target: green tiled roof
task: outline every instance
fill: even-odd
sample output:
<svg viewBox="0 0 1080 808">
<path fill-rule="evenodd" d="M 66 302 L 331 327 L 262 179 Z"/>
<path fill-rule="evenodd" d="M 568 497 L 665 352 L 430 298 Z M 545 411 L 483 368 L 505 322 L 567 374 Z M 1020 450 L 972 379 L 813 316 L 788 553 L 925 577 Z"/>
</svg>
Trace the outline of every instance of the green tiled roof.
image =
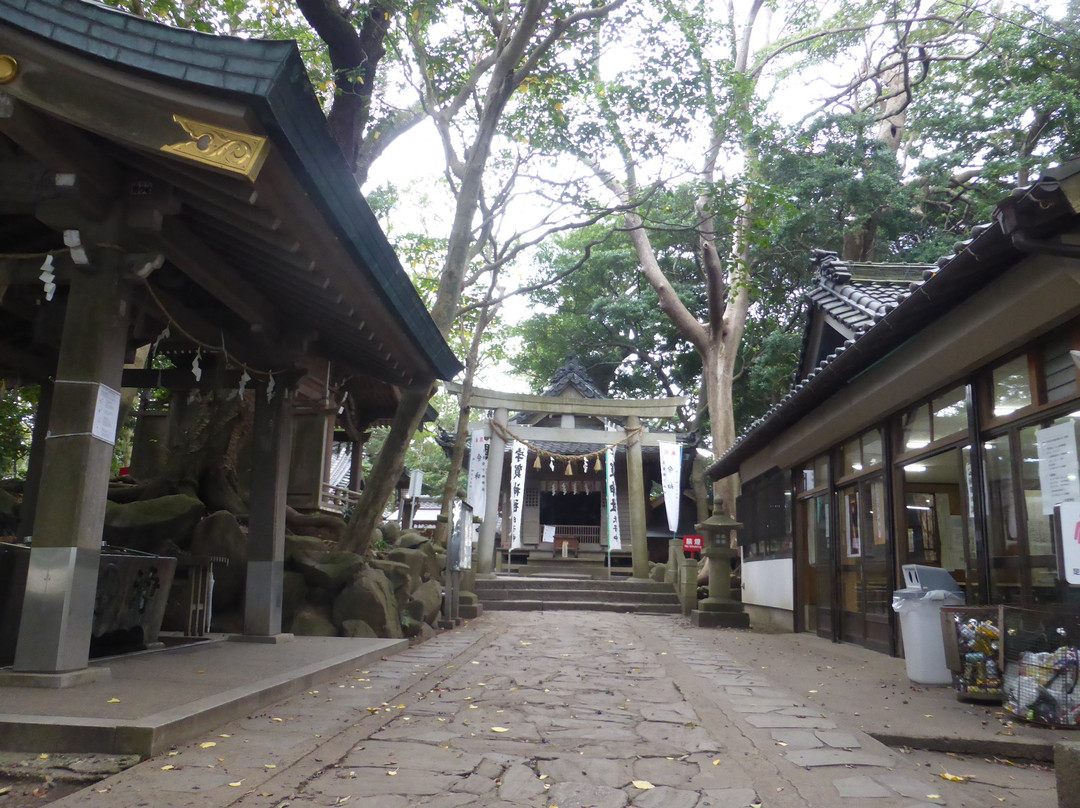
<svg viewBox="0 0 1080 808">
<path fill-rule="evenodd" d="M 396 315 L 437 378 L 451 379 L 462 367 L 435 326 L 354 180 L 338 147 L 331 136 L 295 43 L 217 36 L 155 23 L 94 3 L 77 0 L 0 0 L 0 19 L 4 24 L 46 39 L 77 52 L 163 80 L 215 95 L 244 96 L 316 205 L 392 313 Z"/>
</svg>

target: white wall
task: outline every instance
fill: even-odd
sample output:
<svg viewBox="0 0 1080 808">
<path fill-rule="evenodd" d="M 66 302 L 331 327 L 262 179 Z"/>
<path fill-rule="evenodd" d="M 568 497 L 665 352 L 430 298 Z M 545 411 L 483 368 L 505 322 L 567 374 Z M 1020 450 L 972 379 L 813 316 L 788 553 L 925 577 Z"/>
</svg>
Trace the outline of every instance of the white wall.
<svg viewBox="0 0 1080 808">
<path fill-rule="evenodd" d="M 787 559 L 773 559 L 743 562 L 741 566 L 742 584 L 742 599 L 743 603 L 793 611 L 793 572 L 792 559 Z"/>
</svg>

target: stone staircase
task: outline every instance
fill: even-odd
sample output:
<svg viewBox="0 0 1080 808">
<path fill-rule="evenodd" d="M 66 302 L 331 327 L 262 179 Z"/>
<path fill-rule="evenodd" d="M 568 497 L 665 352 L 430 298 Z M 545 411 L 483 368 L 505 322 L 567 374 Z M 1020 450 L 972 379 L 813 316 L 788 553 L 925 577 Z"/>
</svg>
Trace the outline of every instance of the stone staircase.
<svg viewBox="0 0 1080 808">
<path fill-rule="evenodd" d="M 475 580 L 475 591 L 485 610 L 512 610 L 516 611 L 573 610 L 623 612 L 649 614 L 679 614 L 681 608 L 672 584 L 627 579 L 599 580 L 586 577 L 525 575 L 500 575 L 493 578 Z"/>
</svg>

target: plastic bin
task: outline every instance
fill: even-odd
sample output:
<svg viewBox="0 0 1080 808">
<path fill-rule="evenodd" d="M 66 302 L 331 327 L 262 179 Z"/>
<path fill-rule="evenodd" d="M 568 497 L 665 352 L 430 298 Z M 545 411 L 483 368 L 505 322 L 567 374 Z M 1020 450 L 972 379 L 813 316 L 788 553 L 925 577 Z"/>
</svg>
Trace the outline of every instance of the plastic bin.
<svg viewBox="0 0 1080 808">
<path fill-rule="evenodd" d="M 921 684 L 947 685 L 952 683 L 952 673 L 947 665 L 940 612 L 943 606 L 961 606 L 965 601 L 958 584 L 945 569 L 920 565 L 904 565 L 902 569 L 907 586 L 893 593 L 893 608 L 899 616 L 908 676 L 911 681 Z"/>
</svg>

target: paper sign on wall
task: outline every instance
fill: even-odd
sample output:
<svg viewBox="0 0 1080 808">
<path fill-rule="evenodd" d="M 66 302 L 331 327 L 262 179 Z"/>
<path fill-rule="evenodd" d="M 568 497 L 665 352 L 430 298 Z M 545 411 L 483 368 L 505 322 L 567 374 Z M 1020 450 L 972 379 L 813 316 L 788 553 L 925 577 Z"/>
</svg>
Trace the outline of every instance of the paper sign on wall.
<svg viewBox="0 0 1080 808">
<path fill-rule="evenodd" d="M 1078 464 L 1075 426 L 1070 422 L 1037 430 L 1036 435 L 1038 450 L 1040 483 L 1043 515 L 1048 516 L 1053 515 L 1055 506 L 1067 502 L 1080 502 L 1080 468 Z"/>
<path fill-rule="evenodd" d="M 1071 585 L 1080 585 L 1080 502 L 1063 503 L 1060 507 L 1063 559 L 1063 571 L 1066 582 Z"/>
</svg>

